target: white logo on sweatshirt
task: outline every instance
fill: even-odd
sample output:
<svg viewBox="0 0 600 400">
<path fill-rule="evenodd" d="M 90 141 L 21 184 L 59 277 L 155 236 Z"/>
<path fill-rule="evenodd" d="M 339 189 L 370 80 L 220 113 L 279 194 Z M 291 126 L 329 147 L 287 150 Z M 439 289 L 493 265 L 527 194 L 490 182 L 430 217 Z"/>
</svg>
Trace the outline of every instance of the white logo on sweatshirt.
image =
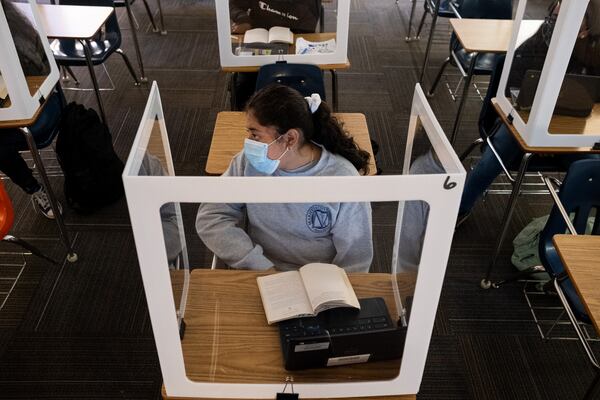
<svg viewBox="0 0 600 400">
<path fill-rule="evenodd" d="M 261 10 L 273 13 L 274 14 L 278 15 L 281 17 L 296 21 L 300 20 L 299 19 L 298 17 L 291 14 L 287 12 L 280 11 L 272 8 L 265 2 L 263 1 L 259 1 L 258 3 Z"/>
</svg>

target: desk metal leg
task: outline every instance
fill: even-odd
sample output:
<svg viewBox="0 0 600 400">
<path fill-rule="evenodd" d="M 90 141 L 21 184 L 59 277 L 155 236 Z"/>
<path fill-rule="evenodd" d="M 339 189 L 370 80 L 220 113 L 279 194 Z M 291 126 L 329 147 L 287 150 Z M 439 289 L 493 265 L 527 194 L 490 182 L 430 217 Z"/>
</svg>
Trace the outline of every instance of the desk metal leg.
<svg viewBox="0 0 600 400">
<path fill-rule="evenodd" d="M 50 202 L 51 208 L 54 214 L 56 222 L 58 226 L 60 237 L 67 251 L 67 259 L 69 262 L 73 262 L 77 261 L 77 255 L 74 251 L 61 213 L 55 196 L 50 184 L 45 168 L 33 137 L 30 130 L 26 127 L 20 129 L 26 139 L 30 151 L 43 182 L 47 194 Z"/>
<path fill-rule="evenodd" d="M 84 49 L 85 56 L 89 71 L 92 82 L 94 89 L 99 109 L 100 116 L 103 123 L 107 124 L 107 122 L 101 97 L 99 87 L 95 73 L 94 68 L 92 61 L 91 48 L 90 42 L 87 38 L 86 40 L 80 40 Z"/>
<path fill-rule="evenodd" d="M 427 66 L 431 48 L 433 36 L 438 16 L 439 9 L 441 0 L 437 0 L 435 3 L 435 9 L 433 13 L 432 18 L 431 26 L 424 59 L 418 83 L 422 84 L 424 76 Z"/>
<path fill-rule="evenodd" d="M 467 76 L 465 80 L 461 99 L 459 105 L 453 128 L 450 140 L 450 143 L 453 147 L 457 136 L 457 135 L 462 117 L 462 113 L 466 102 L 473 74 L 479 53 L 475 52 L 472 55 Z"/>
<path fill-rule="evenodd" d="M 331 68 L 332 88 L 332 107 L 334 112 L 338 112 L 338 88 L 337 75 L 335 70 Z"/>
<path fill-rule="evenodd" d="M 149 82 L 145 75 L 143 63 L 137 35 L 137 31 L 134 25 L 134 19 L 129 0 L 125 1 L 126 10 L 128 17 L 130 25 L 136 53 L 137 59 L 140 69 L 140 75 L 141 73 L 140 80 L 142 82 Z"/>
<path fill-rule="evenodd" d="M 497 240 L 495 249 L 487 269 L 485 277 L 481 280 L 480 285 L 483 289 L 488 289 L 492 286 L 491 284 L 490 277 L 491 273 L 494 268 L 508 229 L 520 190 L 524 178 L 528 167 L 529 162 L 533 154 L 531 153 L 525 153 L 522 158 L 517 176 L 513 184 L 513 188 L 506 208 L 503 217 L 503 222 L 500 235 Z"/>
</svg>

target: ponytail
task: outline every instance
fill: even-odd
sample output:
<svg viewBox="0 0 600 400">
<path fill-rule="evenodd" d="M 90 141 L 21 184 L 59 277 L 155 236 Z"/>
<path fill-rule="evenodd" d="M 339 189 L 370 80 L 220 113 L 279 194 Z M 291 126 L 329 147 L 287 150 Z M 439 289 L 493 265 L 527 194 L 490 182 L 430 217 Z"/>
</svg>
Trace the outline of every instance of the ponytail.
<svg viewBox="0 0 600 400">
<path fill-rule="evenodd" d="M 280 84 L 272 84 L 256 92 L 249 100 L 245 109 L 251 112 L 261 125 L 275 127 L 281 136 L 291 129 L 298 129 L 302 131 L 305 142 L 313 141 L 323 146 L 331 153 L 338 154 L 351 162 L 358 171 L 366 175 L 369 171 L 369 153 L 360 149 L 354 140 L 342 127 L 339 121 L 333 116 L 327 103 L 321 102 L 317 109 L 312 113 L 308 102 L 297 90 Z"/>
<path fill-rule="evenodd" d="M 369 174 L 369 163 L 370 155 L 367 151 L 361 150 L 352 137 L 343 129 L 343 125 L 332 115 L 330 107 L 325 103 L 321 103 L 318 109 L 312 115 L 314 128 L 312 140 L 323 145 L 330 153 L 338 154 L 345 158 L 352 163 L 357 170 L 365 175 Z"/>
</svg>

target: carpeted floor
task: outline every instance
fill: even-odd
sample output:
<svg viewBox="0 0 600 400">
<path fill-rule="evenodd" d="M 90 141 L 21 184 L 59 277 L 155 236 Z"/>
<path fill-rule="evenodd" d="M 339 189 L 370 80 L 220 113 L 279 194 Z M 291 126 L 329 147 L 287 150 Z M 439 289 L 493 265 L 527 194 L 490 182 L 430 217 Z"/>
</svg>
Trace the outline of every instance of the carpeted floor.
<svg viewBox="0 0 600 400">
<path fill-rule="evenodd" d="M 26 268 L 21 268 L 21 258 L 0 252 L 0 309 L 0 399 L 160 399 L 161 377 L 125 200 L 91 215 L 81 216 L 67 210 L 65 218 L 81 261 L 53 266 L 28 255 Z M 580 399 L 594 375 L 580 345 L 574 341 L 544 341 L 539 337 L 518 283 L 487 292 L 478 287 L 489 258 L 507 197 L 495 195 L 477 204 L 470 219 L 456 232 L 439 307 L 419 399 Z M 219 68 L 214 2 L 203 0 L 162 0 L 168 35 L 153 34 L 141 1 L 133 6 L 140 28 L 139 35 L 147 76 L 159 84 L 176 171 L 180 175 L 202 175 L 217 112 L 228 109 L 227 77 Z M 352 0 L 349 51 L 352 68 L 339 72 L 340 111 L 365 113 L 371 136 L 382 145 L 378 163 L 386 175 L 401 171 L 412 94 L 423 59 L 427 32 L 420 41 L 404 42 L 411 1 L 407 0 Z M 112 56 L 106 65 L 117 89 L 102 93 L 116 152 L 126 159 L 149 93 L 149 85 L 134 87 L 121 59 Z M 6 180 L 15 208 L 14 234 L 24 237 L 57 259 L 64 256 L 54 223 L 33 212 L 28 197 Z M 374 270 L 386 270 L 391 248 L 395 207 L 379 204 L 374 211 L 376 254 Z M 532 218 L 549 212 L 550 202 L 546 196 L 525 196 L 520 199 L 509 233 L 512 238 Z M 447 20 L 439 20 L 425 83 L 427 88 L 442 61 L 447 55 L 449 34 Z M 192 266 L 208 266 L 210 260 L 193 230 L 194 206 L 183 207 Z M 478 135 L 476 121 L 481 101 L 469 98 L 456 148 L 459 152 Z M 450 131 L 457 107 L 443 85 L 430 102 L 444 130 Z M 509 242 L 504 247 L 494 276 L 501 277 L 514 272 L 509 259 L 512 249 Z M 118 10 L 125 51 L 135 60 L 129 25 L 124 11 Z M 93 93 L 68 91 L 67 98 L 95 108 Z M 51 178 L 55 192 L 62 201 L 62 177 L 57 173 Z M 90 85 L 85 69 L 74 70 L 84 85 Z M 107 78 L 100 76 L 101 85 L 108 85 Z M 53 163 L 51 150 L 43 153 Z M 3 244 L 0 251 L 15 250 Z M 423 11 L 419 1 L 416 17 Z M 541 8 L 543 0 L 534 1 Z"/>
</svg>

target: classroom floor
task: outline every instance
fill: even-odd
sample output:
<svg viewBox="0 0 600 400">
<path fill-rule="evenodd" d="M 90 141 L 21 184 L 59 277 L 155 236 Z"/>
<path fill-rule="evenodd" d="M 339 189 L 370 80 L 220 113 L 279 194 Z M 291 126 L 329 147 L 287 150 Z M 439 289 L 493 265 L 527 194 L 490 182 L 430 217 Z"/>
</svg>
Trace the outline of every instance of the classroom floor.
<svg viewBox="0 0 600 400">
<path fill-rule="evenodd" d="M 19 257 L 0 255 L 0 399 L 160 399 L 161 377 L 125 199 L 92 215 L 81 216 L 67 210 L 65 219 L 81 261 L 53 266 L 28 255 L 26 268 L 19 267 Z M 580 399 L 594 376 L 589 363 L 577 341 L 542 341 L 532 320 L 519 283 L 486 292 L 479 287 L 508 196 L 492 195 L 476 206 L 470 219 L 456 231 L 420 393 L 417 399 Z M 141 28 L 139 35 L 147 76 L 159 84 L 176 172 L 181 175 L 202 175 L 217 112 L 228 109 L 227 77 L 219 68 L 214 2 L 203 0 L 162 0 L 168 35 L 153 34 L 141 1 L 133 7 Z M 385 174 L 400 173 L 412 95 L 423 58 L 428 29 L 424 29 L 423 40 L 408 43 L 404 41 L 411 1 L 407 0 L 352 1 L 349 46 L 351 69 L 339 72 L 340 111 L 365 113 L 372 138 L 380 143 L 379 164 Z M 114 56 L 106 65 L 117 89 L 102 94 L 116 151 L 122 159 L 126 159 L 149 93 L 149 85 L 134 87 L 121 58 Z M 15 206 L 14 234 L 27 239 L 58 259 L 64 255 L 54 223 L 33 212 L 29 198 L 9 182 L 5 181 Z M 520 198 L 508 237 L 512 237 L 532 219 L 550 211 L 549 196 L 531 195 Z M 376 271 L 386 270 L 383 253 L 391 248 L 394 213 L 384 206 L 375 210 L 374 221 L 378 239 Z M 449 34 L 447 21 L 439 20 L 426 79 L 427 88 L 442 61 L 447 55 Z M 431 104 L 444 130 L 450 131 L 457 107 L 442 83 Z M 476 125 L 481 100 L 469 98 L 457 146 L 459 152 L 478 135 Z M 193 266 L 208 267 L 210 260 L 193 231 L 194 207 L 183 207 Z M 512 247 L 509 239 L 503 248 L 494 277 L 500 277 L 515 272 L 509 261 Z M 125 50 L 134 62 L 135 58 L 128 21 L 122 9 L 118 10 Z M 66 97 L 96 108 L 92 92 L 70 92 Z M 61 175 L 52 167 L 52 185 L 60 199 L 64 199 Z M 77 69 L 77 76 L 90 87 L 86 70 Z M 43 151 L 49 166 L 57 166 L 51 151 Z M 418 2 L 417 17 L 421 16 L 422 4 Z M 0 252 L 14 249 L 2 244 Z M 101 85 L 108 85 L 106 78 L 100 77 Z"/>
</svg>

